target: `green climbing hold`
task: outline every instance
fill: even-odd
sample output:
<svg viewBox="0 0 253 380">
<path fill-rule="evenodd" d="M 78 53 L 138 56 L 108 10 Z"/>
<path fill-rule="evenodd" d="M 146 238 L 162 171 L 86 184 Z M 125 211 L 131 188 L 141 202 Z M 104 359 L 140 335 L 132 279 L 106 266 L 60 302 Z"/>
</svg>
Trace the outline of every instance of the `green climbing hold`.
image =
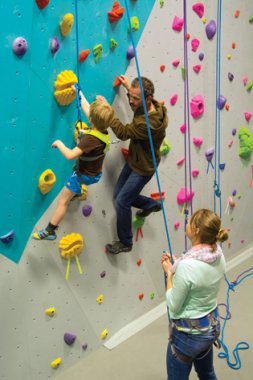
<svg viewBox="0 0 253 380">
<path fill-rule="evenodd" d="M 160 8 L 163 8 L 165 1 L 166 0 L 160 0 Z"/>
<path fill-rule="evenodd" d="M 164 139 L 160 148 L 160 153 L 162 156 L 168 154 L 169 150 L 170 152 L 171 147 L 169 142 L 167 138 L 164 138 Z"/>
<path fill-rule="evenodd" d="M 251 132 L 245 127 L 244 126 L 240 126 L 238 136 L 239 136 L 240 144 L 239 152 L 239 156 L 244 159 L 249 159 L 251 154 L 253 150 L 253 136 Z"/>
<path fill-rule="evenodd" d="M 249 22 L 249 23 L 253 23 L 253 14 L 251 17 L 250 15 Z"/>
<path fill-rule="evenodd" d="M 141 217 L 135 216 L 132 221 L 132 224 L 134 228 L 140 228 L 144 225 L 145 221 L 145 218 Z"/>
<path fill-rule="evenodd" d="M 118 45 L 118 44 L 115 39 L 111 38 L 110 41 L 110 50 L 114 50 Z"/>
<path fill-rule="evenodd" d="M 139 24 L 139 20 L 137 16 L 134 16 L 130 19 L 132 31 L 134 32 L 138 30 L 140 26 Z M 130 32 L 130 27 L 128 27 L 128 32 Z"/>
<path fill-rule="evenodd" d="M 249 82 L 246 87 L 246 89 L 249 93 L 252 89 L 253 87 L 253 82 Z"/>
<path fill-rule="evenodd" d="M 186 70 L 183 66 L 181 69 L 181 73 L 183 81 L 185 81 L 186 71 Z"/>
<path fill-rule="evenodd" d="M 98 45 L 94 46 L 93 51 L 95 62 L 98 63 L 102 55 L 103 51 L 103 49 L 102 44 L 96 44 Z"/>
</svg>

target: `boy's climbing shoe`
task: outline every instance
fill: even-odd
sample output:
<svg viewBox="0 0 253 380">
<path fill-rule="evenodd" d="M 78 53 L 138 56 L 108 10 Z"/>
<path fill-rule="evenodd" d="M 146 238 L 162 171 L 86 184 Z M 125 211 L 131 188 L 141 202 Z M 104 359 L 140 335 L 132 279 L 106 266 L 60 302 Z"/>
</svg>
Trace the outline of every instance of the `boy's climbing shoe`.
<svg viewBox="0 0 253 380">
<path fill-rule="evenodd" d="M 56 238 L 56 234 L 52 231 L 53 232 L 49 232 L 45 229 L 41 230 L 32 234 L 32 238 L 36 240 L 55 240 Z"/>
<path fill-rule="evenodd" d="M 140 210 L 136 212 L 136 216 L 139 217 L 140 217 L 144 218 L 148 216 L 152 213 L 154 212 L 158 212 L 161 211 L 162 207 L 163 206 L 159 203 L 156 203 L 158 204 L 148 209 L 144 210 Z"/>
<path fill-rule="evenodd" d="M 132 245 L 128 246 L 124 244 L 120 241 L 116 241 L 115 243 L 111 244 L 106 244 L 105 248 L 107 253 L 117 254 L 121 252 L 128 252 L 132 250 Z"/>
</svg>

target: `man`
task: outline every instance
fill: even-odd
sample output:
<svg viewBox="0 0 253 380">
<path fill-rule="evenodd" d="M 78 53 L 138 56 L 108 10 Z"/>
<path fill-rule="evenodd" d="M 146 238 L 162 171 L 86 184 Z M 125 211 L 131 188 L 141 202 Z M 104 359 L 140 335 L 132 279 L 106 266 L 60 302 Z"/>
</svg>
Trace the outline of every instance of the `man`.
<svg viewBox="0 0 253 380">
<path fill-rule="evenodd" d="M 131 251 L 133 242 L 132 225 L 132 214 L 131 207 L 139 208 L 136 214 L 139 217 L 145 217 L 154 212 L 161 211 L 161 204 L 153 199 L 140 194 L 145 185 L 150 181 L 155 171 L 148 135 L 148 129 L 146 122 L 142 101 L 140 85 L 137 77 L 131 82 L 131 86 L 126 76 L 120 76 L 119 78 L 123 86 L 128 90 L 127 94 L 130 106 L 134 114 L 132 123 L 124 125 L 115 117 L 110 124 L 110 126 L 117 138 L 124 141 L 130 139 L 128 158 L 126 163 L 122 170 L 114 191 L 114 198 L 117 216 L 117 232 L 119 240 L 115 243 L 106 245 L 106 252 L 114 254 Z M 154 85 L 149 79 L 142 77 L 142 85 L 148 114 L 157 165 L 160 163 L 160 147 L 165 136 L 165 130 L 168 124 L 167 109 L 154 99 Z"/>
</svg>

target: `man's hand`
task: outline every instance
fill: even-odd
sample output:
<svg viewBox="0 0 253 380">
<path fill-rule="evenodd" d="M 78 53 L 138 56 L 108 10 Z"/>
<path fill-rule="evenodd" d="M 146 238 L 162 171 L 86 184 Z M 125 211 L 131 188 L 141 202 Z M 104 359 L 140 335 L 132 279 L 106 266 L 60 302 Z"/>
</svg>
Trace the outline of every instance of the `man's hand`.
<svg viewBox="0 0 253 380">
<path fill-rule="evenodd" d="M 122 85 L 128 90 L 129 90 L 131 86 L 130 82 L 126 76 L 122 75 L 118 76 L 118 77 Z"/>
</svg>

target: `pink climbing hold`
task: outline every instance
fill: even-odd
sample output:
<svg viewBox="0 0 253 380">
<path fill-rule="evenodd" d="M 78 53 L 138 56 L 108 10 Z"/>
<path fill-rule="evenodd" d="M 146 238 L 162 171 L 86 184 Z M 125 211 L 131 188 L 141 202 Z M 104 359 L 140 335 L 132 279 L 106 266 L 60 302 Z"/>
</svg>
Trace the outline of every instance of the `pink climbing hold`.
<svg viewBox="0 0 253 380">
<path fill-rule="evenodd" d="M 179 228 L 180 224 L 179 220 L 178 222 L 177 220 L 174 224 L 174 229 L 177 230 Z"/>
<path fill-rule="evenodd" d="M 199 174 L 199 170 L 195 169 L 193 170 L 192 171 L 192 175 L 195 179 Z"/>
<path fill-rule="evenodd" d="M 194 72 L 198 74 L 199 73 L 201 69 L 201 65 L 199 63 L 198 65 L 194 65 L 193 68 Z"/>
<path fill-rule="evenodd" d="M 198 39 L 194 38 L 195 39 L 192 39 L 191 43 L 193 53 L 194 52 L 196 52 L 200 44 L 200 41 Z"/>
<path fill-rule="evenodd" d="M 246 86 L 248 82 L 248 77 L 246 76 L 244 76 L 242 80 L 243 80 L 244 87 L 245 86 Z"/>
<path fill-rule="evenodd" d="M 200 147 L 201 146 L 203 142 L 203 138 L 199 137 L 193 137 L 193 142 L 195 146 Z"/>
<path fill-rule="evenodd" d="M 176 67 L 179 65 L 180 61 L 180 59 L 176 59 L 172 61 L 172 64 L 175 68 Z"/>
<path fill-rule="evenodd" d="M 182 157 L 177 161 L 177 166 L 180 166 L 184 163 L 185 159 L 186 158 Z"/>
<path fill-rule="evenodd" d="M 189 202 L 191 202 L 192 198 L 193 198 L 195 193 L 190 191 L 185 188 L 181 188 L 178 193 L 177 196 L 177 203 L 179 204 L 183 204 Z"/>
<path fill-rule="evenodd" d="M 202 95 L 196 95 L 191 99 L 190 104 L 191 116 L 195 119 L 199 118 L 204 112 L 204 99 Z"/>
<path fill-rule="evenodd" d="M 251 118 L 252 114 L 251 112 L 245 112 L 244 115 L 247 122 L 249 122 Z"/>
<path fill-rule="evenodd" d="M 179 32 L 182 30 L 184 23 L 184 19 L 182 18 L 178 18 L 180 17 L 175 16 L 173 20 L 172 29 Z"/>
<path fill-rule="evenodd" d="M 185 134 L 186 130 L 186 126 L 187 125 L 183 124 L 180 126 L 180 130 L 182 134 Z"/>
<path fill-rule="evenodd" d="M 233 140 L 229 140 L 228 145 L 229 148 L 231 148 L 234 142 Z"/>
<path fill-rule="evenodd" d="M 178 95 L 177 94 L 173 94 L 170 100 L 170 103 L 173 107 L 175 105 L 178 99 Z"/>
<path fill-rule="evenodd" d="M 204 4 L 199 2 L 200 3 L 197 3 L 193 4 L 192 9 L 199 17 L 200 18 L 202 18 L 204 14 Z"/>
</svg>

